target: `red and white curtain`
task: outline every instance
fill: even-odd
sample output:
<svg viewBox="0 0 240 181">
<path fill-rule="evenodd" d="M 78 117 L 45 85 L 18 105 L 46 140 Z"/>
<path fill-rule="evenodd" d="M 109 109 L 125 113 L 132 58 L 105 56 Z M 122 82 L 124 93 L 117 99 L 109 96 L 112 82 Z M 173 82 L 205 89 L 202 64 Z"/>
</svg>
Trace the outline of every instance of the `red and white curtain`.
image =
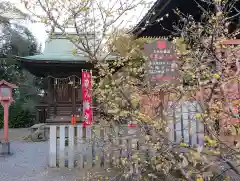
<svg viewBox="0 0 240 181">
<path fill-rule="evenodd" d="M 82 70 L 82 92 L 83 110 L 83 124 L 84 126 L 91 125 L 93 121 L 92 104 L 92 71 Z"/>
</svg>

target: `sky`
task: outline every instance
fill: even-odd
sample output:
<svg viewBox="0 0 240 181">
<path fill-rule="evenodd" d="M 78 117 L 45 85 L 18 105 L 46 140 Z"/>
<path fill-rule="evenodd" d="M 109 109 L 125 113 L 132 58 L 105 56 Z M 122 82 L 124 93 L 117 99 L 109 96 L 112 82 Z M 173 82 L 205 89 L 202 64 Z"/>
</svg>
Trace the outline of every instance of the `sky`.
<svg viewBox="0 0 240 181">
<path fill-rule="evenodd" d="M 42 48 L 44 48 L 45 42 L 48 37 L 48 35 L 46 32 L 46 27 L 43 23 L 39 23 L 25 22 L 25 20 L 22 24 L 26 25 L 36 38 L 38 41 L 42 46 Z M 151 3 L 149 6 L 144 8 L 139 11 L 133 11 L 129 13 L 127 18 L 126 16 L 126 19 L 131 19 L 132 26 L 133 25 L 139 22 L 143 16 L 147 13 L 148 9 L 151 7 L 155 0 L 146 0 L 147 3 Z M 27 13 L 28 12 L 24 6 L 25 5 L 21 4 L 21 0 L 8 0 L 12 3 L 22 11 Z M 126 0 L 121 0 L 124 1 L 128 1 Z M 0 0 L 0 2 L 2 1 L 4 0 Z M 107 1 L 109 0 L 105 0 Z M 129 18 L 130 17 L 132 18 Z"/>
<path fill-rule="evenodd" d="M 36 38 L 39 44 L 41 44 L 43 47 L 44 49 L 45 42 L 48 37 L 47 33 L 46 32 L 46 28 L 44 24 L 42 23 L 34 23 L 25 21 L 21 21 L 21 24 L 25 25 L 33 34 Z M 27 11 L 23 4 L 21 4 L 21 0 L 10 0 L 8 1 L 14 4 L 14 5 L 22 11 L 27 13 Z M 2 0 L 0 0 L 0 1 L 4 1 Z"/>
</svg>

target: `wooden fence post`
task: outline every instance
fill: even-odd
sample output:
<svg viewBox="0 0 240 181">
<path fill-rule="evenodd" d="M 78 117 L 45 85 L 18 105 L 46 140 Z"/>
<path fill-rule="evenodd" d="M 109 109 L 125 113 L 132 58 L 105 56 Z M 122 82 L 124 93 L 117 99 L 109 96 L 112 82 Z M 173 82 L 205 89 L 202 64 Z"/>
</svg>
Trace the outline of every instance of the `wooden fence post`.
<svg viewBox="0 0 240 181">
<path fill-rule="evenodd" d="M 184 127 L 183 120 L 184 122 L 183 118 L 184 120 L 183 115 L 183 106 L 181 103 L 180 107 L 181 105 L 180 110 L 180 115 L 181 129 L 181 141 L 185 142 L 184 141 L 185 138 L 184 137 Z"/>
<path fill-rule="evenodd" d="M 173 110 L 173 131 L 172 129 L 173 133 L 173 137 L 174 139 L 173 140 L 174 142 L 177 141 L 176 128 L 176 109 L 174 105 Z"/>
<path fill-rule="evenodd" d="M 198 144 L 197 141 L 198 128 L 197 127 L 197 121 L 195 117 L 196 112 L 197 114 L 196 109 L 197 103 L 198 102 L 194 101 L 189 108 L 189 118 L 191 121 L 191 125 L 190 125 L 191 127 L 190 128 L 192 133 L 191 136 L 192 136 L 191 141 L 191 145 L 193 146 L 197 144 Z"/>
<path fill-rule="evenodd" d="M 175 127 L 175 138 L 177 139 L 174 141 L 178 143 L 181 142 L 182 130 L 181 131 L 182 127 L 182 110 L 181 105 L 179 102 L 176 106 L 175 111 L 174 109 L 175 113 L 175 124 L 176 122 Z M 180 135 L 179 133 L 180 131 Z"/>
<path fill-rule="evenodd" d="M 101 168 L 101 160 L 102 152 L 101 147 L 102 143 L 101 134 L 101 129 L 100 125 L 95 125 L 94 138 L 94 140 L 95 144 L 94 142 L 95 153 L 94 157 L 95 167 L 99 169 Z"/>
<path fill-rule="evenodd" d="M 92 148 L 93 150 L 92 145 L 93 147 L 92 142 L 92 126 L 87 126 L 86 129 L 86 143 L 87 143 L 86 147 L 87 147 L 86 149 L 87 153 L 86 151 L 87 157 L 87 162 L 86 160 L 87 164 L 86 162 L 87 166 L 87 170 L 88 169 L 92 168 L 93 157 L 92 152 L 93 152 Z"/>
<path fill-rule="evenodd" d="M 114 156 L 113 152 L 113 148 L 114 150 L 113 145 L 113 130 L 111 129 L 113 129 L 111 125 L 110 125 L 109 129 L 106 130 L 109 132 L 105 133 L 108 135 L 108 140 L 107 144 L 110 144 L 109 148 L 109 152 L 108 157 L 110 167 L 114 166 L 113 165 L 113 154 Z"/>
<path fill-rule="evenodd" d="M 198 124 L 198 141 L 199 145 L 203 146 L 204 145 L 204 141 L 205 127 L 203 122 L 201 122 L 201 120 L 196 119 L 196 120 Z M 202 112 L 201 105 L 198 103 L 197 105 L 196 112 Z"/>
<path fill-rule="evenodd" d="M 92 167 L 96 167 L 96 163 L 97 159 L 96 161 L 97 153 L 97 143 L 95 142 L 99 141 L 97 139 L 97 127 L 98 126 L 94 125 L 92 127 L 92 139 L 91 137 L 92 141 L 91 139 L 92 145 L 91 143 L 92 151 Z"/>
<path fill-rule="evenodd" d="M 78 165 L 82 170 L 84 162 L 83 159 L 83 153 L 82 142 L 83 136 L 83 132 L 82 128 L 83 129 L 82 125 L 77 125 L 77 148 L 79 153 L 79 157 L 77 155 L 78 160 L 79 158 L 78 162 Z"/>
<path fill-rule="evenodd" d="M 113 134 L 112 132 L 113 136 L 113 143 L 112 141 L 113 145 L 113 161 L 114 165 L 120 164 L 119 163 L 119 155 L 120 151 L 118 150 L 119 148 L 119 128 L 117 124 L 113 129 Z"/>
<path fill-rule="evenodd" d="M 50 143 L 49 148 L 50 148 L 49 151 L 50 151 L 49 156 L 49 166 L 52 167 L 56 167 L 56 144 L 57 146 L 56 137 L 56 130 L 57 126 L 55 125 L 51 125 L 50 128 L 50 136 L 49 145 Z"/>
<path fill-rule="evenodd" d="M 188 129 L 189 141 L 188 145 L 189 143 L 189 146 L 192 146 L 192 133 L 193 135 L 192 130 L 192 125 L 191 112 L 190 111 L 192 110 L 189 109 L 189 105 L 187 109 L 188 111 Z"/>
<path fill-rule="evenodd" d="M 103 126 L 101 124 L 100 129 L 100 141 L 103 147 L 101 148 L 102 150 L 100 154 L 100 164 L 101 168 L 104 168 L 105 164 L 106 166 L 105 162 L 106 158 L 105 160 L 105 149 L 104 151 L 105 147 L 105 141 L 104 140 L 105 134 L 104 130 L 105 131 Z"/>
<path fill-rule="evenodd" d="M 60 125 L 59 132 L 60 132 L 59 135 L 59 167 L 65 167 L 65 125 Z"/>
<path fill-rule="evenodd" d="M 71 124 L 68 128 L 68 168 L 74 168 L 74 156 L 75 152 L 74 147 L 74 126 L 72 125 Z"/>
</svg>

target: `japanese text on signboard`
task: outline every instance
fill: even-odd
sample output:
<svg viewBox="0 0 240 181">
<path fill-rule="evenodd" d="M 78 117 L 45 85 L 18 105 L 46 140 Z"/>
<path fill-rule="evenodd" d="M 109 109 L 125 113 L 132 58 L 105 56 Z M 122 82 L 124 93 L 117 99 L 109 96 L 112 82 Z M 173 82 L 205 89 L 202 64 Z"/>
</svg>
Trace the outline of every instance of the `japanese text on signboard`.
<svg viewBox="0 0 240 181">
<path fill-rule="evenodd" d="M 150 82 L 156 85 L 175 80 L 178 75 L 177 68 L 177 57 L 175 56 L 174 49 L 172 43 L 169 42 L 165 40 L 159 40 L 152 43 L 144 45 L 144 51 L 147 56 L 148 56 L 147 71 L 149 79 Z"/>
</svg>

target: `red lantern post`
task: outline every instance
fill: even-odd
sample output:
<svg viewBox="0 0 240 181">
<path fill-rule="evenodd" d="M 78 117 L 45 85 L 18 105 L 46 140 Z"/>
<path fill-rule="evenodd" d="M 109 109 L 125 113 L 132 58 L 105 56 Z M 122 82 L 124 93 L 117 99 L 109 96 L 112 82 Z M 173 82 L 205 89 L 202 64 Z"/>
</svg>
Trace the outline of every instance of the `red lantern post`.
<svg viewBox="0 0 240 181">
<path fill-rule="evenodd" d="M 1 154 L 10 154 L 10 144 L 8 138 L 8 121 L 9 111 L 9 107 L 14 100 L 13 101 L 12 94 L 12 89 L 17 88 L 17 86 L 8 82 L 4 80 L 1 80 L 0 83 L 0 100 L 2 107 L 3 105 L 4 111 L 4 137 L 2 145 L 2 149 L 0 150 Z"/>
</svg>

